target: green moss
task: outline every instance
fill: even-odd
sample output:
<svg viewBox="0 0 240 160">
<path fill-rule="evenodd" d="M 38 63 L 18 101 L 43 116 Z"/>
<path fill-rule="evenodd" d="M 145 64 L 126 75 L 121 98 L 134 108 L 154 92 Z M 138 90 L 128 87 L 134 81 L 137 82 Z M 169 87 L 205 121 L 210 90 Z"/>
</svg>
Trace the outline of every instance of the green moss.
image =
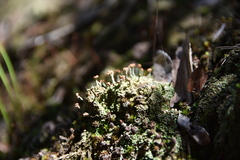
<svg viewBox="0 0 240 160">
<path fill-rule="evenodd" d="M 181 138 L 177 126 L 177 117 L 180 111 L 169 107 L 170 99 L 174 95 L 174 90 L 171 83 L 166 83 L 155 81 L 149 73 L 145 73 L 139 66 L 130 65 L 129 67 L 125 68 L 120 72 L 109 71 L 109 76 L 112 82 L 107 82 L 103 80 L 99 80 L 97 75 L 96 78 L 96 85 L 88 89 L 86 95 L 86 103 L 81 109 L 82 114 L 80 118 L 81 120 L 79 128 L 81 133 L 84 130 L 81 136 L 79 145 L 77 148 L 91 152 L 92 158 L 105 158 L 103 157 L 134 159 L 148 159 L 172 157 L 178 158 L 183 156 L 181 144 Z M 86 136 L 89 135 L 88 146 L 81 144 Z M 78 157 L 84 158 L 83 154 Z"/>
<path fill-rule="evenodd" d="M 229 149 L 226 145 L 229 144 L 229 146 L 239 146 L 239 141 L 230 141 L 232 136 L 234 133 L 232 128 L 238 128 L 239 125 L 235 123 L 238 116 L 239 112 L 235 112 L 236 108 L 237 95 L 237 85 L 240 80 L 240 63 L 239 65 L 240 60 L 239 51 L 231 51 L 227 58 L 223 62 L 220 68 L 215 71 L 213 75 L 208 81 L 203 89 L 200 94 L 200 98 L 194 103 L 193 110 L 194 114 L 192 116 L 193 121 L 197 121 L 200 125 L 204 126 L 209 133 L 212 140 L 211 149 L 212 150 L 208 157 L 211 157 L 213 159 L 238 159 L 239 157 L 235 157 L 229 156 L 233 153 L 235 153 L 236 148 Z"/>
<path fill-rule="evenodd" d="M 226 75 L 221 77 L 218 79 L 214 77 L 211 78 L 208 82 L 201 94 L 201 99 L 197 102 L 195 104 L 196 111 L 195 112 L 196 116 L 197 115 L 194 119 L 203 124 L 206 124 L 207 121 L 210 121 L 223 118 L 222 117 L 223 111 L 221 110 L 226 110 L 227 106 L 231 105 L 227 103 L 232 102 L 233 99 L 235 94 L 235 89 L 232 84 L 235 83 L 236 79 L 236 75 L 234 74 L 229 74 L 231 75 Z M 226 114 L 226 113 L 227 112 L 223 113 Z M 232 100 L 230 101 L 227 100 Z"/>
</svg>

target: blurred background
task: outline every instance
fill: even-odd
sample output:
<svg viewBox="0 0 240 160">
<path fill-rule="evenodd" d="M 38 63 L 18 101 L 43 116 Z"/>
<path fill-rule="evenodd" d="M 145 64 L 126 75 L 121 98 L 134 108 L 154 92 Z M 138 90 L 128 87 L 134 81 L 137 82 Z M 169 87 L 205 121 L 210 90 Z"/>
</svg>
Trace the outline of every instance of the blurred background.
<svg viewBox="0 0 240 160">
<path fill-rule="evenodd" d="M 78 101 L 76 97 L 77 91 L 83 98 L 86 88 L 94 82 L 92 77 L 103 72 L 107 69 L 120 69 L 132 62 L 141 63 L 145 68 L 152 67 L 152 58 L 156 50 L 160 49 L 165 51 L 172 57 L 178 45 L 189 35 L 193 51 L 193 56 L 197 59 L 206 52 L 214 54 L 213 62 L 216 64 L 224 56 L 224 52 L 217 54 L 214 49 L 217 46 L 233 46 L 239 43 L 240 32 L 239 27 L 239 3 L 234 0 L 120 0 L 33 0 L 0 0 L 0 77 L 0 159 L 16 159 L 37 153 L 41 148 L 51 146 L 54 139 L 60 135 L 69 135 L 69 129 L 78 115 L 77 109 L 73 106 Z"/>
</svg>

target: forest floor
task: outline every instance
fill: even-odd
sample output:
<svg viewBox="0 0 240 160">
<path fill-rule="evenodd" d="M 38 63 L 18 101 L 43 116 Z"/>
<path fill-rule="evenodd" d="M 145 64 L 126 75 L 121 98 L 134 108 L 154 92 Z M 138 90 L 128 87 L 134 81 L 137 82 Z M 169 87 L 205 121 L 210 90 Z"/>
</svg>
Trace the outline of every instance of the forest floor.
<svg viewBox="0 0 240 160">
<path fill-rule="evenodd" d="M 240 4 L 235 0 L 219 0 L 213 1 L 197 0 L 193 2 L 186 0 L 180 2 L 175 0 L 142 1 L 138 0 L 117 0 L 113 1 L 101 0 L 75 1 L 39 0 L 32 1 L 24 0 L 17 2 L 10 0 L 0 2 L 0 42 L 5 48 L 12 63 L 17 81 L 13 81 L 5 59 L 0 56 L 1 67 L 7 75 L 10 85 L 10 90 L 8 90 L 5 83 L 0 83 L 0 108 L 2 113 L 0 117 L 0 159 L 16 159 L 28 157 L 36 157 L 40 154 L 44 154 L 42 149 L 46 148 L 51 149 L 61 137 L 69 137 L 72 133 L 73 122 L 78 119 L 80 113 L 78 108 L 74 107 L 78 101 L 76 93 L 85 98 L 86 89 L 95 83 L 93 77 L 104 73 L 109 69 L 120 69 L 132 63 L 140 63 L 145 70 L 152 66 L 154 54 L 158 50 L 163 50 L 173 57 L 177 47 L 181 45 L 188 36 L 191 44 L 193 61 L 196 65 L 205 54 L 210 55 L 208 69 L 209 79 L 220 68 L 231 50 L 238 51 L 240 47 L 240 16 L 239 12 Z M 229 71 L 221 70 L 222 76 Z M 6 109 L 5 118 L 3 113 Z"/>
</svg>

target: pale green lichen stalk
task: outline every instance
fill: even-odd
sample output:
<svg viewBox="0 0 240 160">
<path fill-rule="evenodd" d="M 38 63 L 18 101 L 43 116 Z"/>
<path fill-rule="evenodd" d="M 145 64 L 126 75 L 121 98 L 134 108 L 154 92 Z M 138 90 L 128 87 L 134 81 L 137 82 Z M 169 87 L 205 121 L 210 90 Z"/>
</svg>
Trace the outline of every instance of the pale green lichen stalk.
<svg viewBox="0 0 240 160">
<path fill-rule="evenodd" d="M 85 104 L 81 109 L 81 115 L 78 129 L 82 132 L 80 141 L 74 150 L 84 153 L 79 155 L 81 158 L 106 159 L 146 159 L 163 158 L 178 159 L 183 157 L 183 153 L 181 145 L 181 138 L 178 130 L 176 121 L 179 111 L 169 107 L 170 98 L 174 95 L 174 90 L 171 83 L 160 82 L 155 80 L 151 75 L 152 70 L 150 68 L 146 71 L 141 68 L 141 65 L 130 64 L 128 67 L 123 68 L 123 71 L 108 71 L 109 81 L 101 80 L 100 81 L 99 76 L 95 76 L 96 84 L 87 90 Z M 84 137 L 89 137 L 88 144 L 85 143 Z"/>
</svg>

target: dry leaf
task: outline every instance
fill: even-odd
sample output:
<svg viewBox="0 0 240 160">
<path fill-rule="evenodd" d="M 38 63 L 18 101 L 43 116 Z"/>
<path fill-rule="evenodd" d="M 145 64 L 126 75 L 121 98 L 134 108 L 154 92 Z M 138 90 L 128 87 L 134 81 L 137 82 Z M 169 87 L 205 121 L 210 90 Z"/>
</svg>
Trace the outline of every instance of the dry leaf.
<svg viewBox="0 0 240 160">
<path fill-rule="evenodd" d="M 163 82 L 171 82 L 172 80 L 172 61 L 169 55 L 165 52 L 161 50 L 159 50 L 155 53 L 157 54 L 154 57 L 154 61 L 153 59 L 154 65 L 153 64 L 154 71 L 153 69 L 153 74 L 156 80 Z"/>
<path fill-rule="evenodd" d="M 188 81 L 188 91 L 191 92 L 197 92 L 201 91 L 201 90 L 204 86 L 208 78 L 208 75 L 206 71 L 204 66 L 200 65 L 197 69 L 195 69 L 193 73 L 191 75 Z"/>
<path fill-rule="evenodd" d="M 175 93 L 174 97 L 171 98 L 170 105 L 172 107 L 175 105 L 173 104 L 183 100 L 187 102 L 189 105 L 192 101 L 192 96 L 190 92 L 188 91 L 187 86 L 188 80 L 192 72 L 192 53 L 189 41 L 189 38 L 186 38 L 185 43 L 184 41 L 183 46 L 179 47 L 178 48 L 175 54 L 176 57 L 175 58 L 173 61 L 173 67 L 172 74 Z"/>
<path fill-rule="evenodd" d="M 209 134 L 205 129 L 205 128 L 196 124 L 191 123 L 189 118 L 181 114 L 179 114 L 177 122 L 181 129 L 185 130 L 188 134 L 197 144 L 201 146 L 205 146 L 209 144 L 210 144 L 211 140 L 210 139 Z"/>
</svg>

